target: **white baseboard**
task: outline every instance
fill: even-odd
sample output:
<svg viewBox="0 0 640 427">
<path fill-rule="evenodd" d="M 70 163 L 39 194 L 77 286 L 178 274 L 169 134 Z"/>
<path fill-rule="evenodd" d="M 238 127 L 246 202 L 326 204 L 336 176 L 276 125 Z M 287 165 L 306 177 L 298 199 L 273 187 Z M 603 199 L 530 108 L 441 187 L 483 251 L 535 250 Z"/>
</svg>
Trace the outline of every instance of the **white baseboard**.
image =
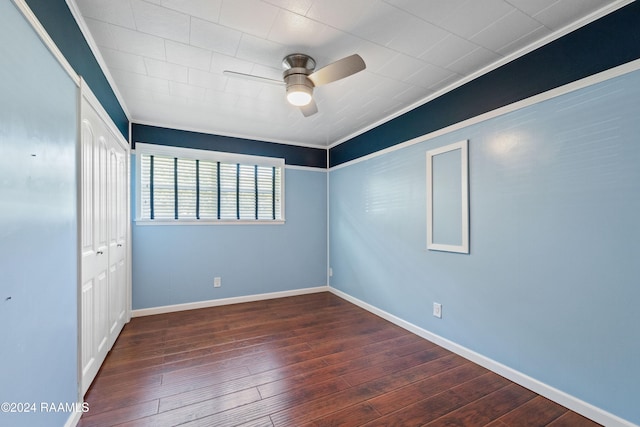
<svg viewBox="0 0 640 427">
<path fill-rule="evenodd" d="M 74 427 L 78 424 L 83 413 L 81 412 L 74 412 L 72 413 L 71 413 L 67 421 L 64 425 L 64 427 Z M 78 402 L 78 407 L 82 407 L 82 402 Z"/>
<path fill-rule="evenodd" d="M 608 427 L 639 427 L 639 426 L 581 400 L 564 392 L 498 362 L 415 325 L 330 286 L 329 291 L 338 296 L 425 339 L 430 341 L 496 373 L 522 386 L 594 421 Z"/>
<path fill-rule="evenodd" d="M 329 291 L 329 287 L 325 285 L 317 287 L 300 289 L 294 290 L 244 296 L 202 301 L 180 304 L 155 307 L 142 309 L 132 310 L 131 317 L 139 317 L 188 310 L 212 307 L 226 305 L 249 302 L 295 296 Z"/>
</svg>

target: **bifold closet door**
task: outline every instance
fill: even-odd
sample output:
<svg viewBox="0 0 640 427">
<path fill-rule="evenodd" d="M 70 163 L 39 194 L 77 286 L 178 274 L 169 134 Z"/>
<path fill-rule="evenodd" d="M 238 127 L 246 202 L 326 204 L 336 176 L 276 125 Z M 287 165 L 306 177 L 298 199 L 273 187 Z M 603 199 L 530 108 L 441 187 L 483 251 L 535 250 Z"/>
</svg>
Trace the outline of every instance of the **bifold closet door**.
<svg viewBox="0 0 640 427">
<path fill-rule="evenodd" d="M 127 277 L 127 248 L 128 170 L 127 153 L 90 103 L 83 96 L 81 106 L 81 201 L 81 305 L 80 309 L 81 371 L 82 394 L 86 392 L 126 321 L 128 284 Z"/>
<path fill-rule="evenodd" d="M 107 193 L 109 198 L 108 209 L 108 231 L 109 237 L 108 241 L 109 253 L 109 305 L 109 337 L 111 341 L 109 347 L 113 344 L 125 322 L 127 297 L 126 296 L 126 247 L 127 193 L 126 189 L 127 177 L 125 152 L 118 148 L 116 141 L 112 141 L 108 156 L 108 180 Z"/>
</svg>

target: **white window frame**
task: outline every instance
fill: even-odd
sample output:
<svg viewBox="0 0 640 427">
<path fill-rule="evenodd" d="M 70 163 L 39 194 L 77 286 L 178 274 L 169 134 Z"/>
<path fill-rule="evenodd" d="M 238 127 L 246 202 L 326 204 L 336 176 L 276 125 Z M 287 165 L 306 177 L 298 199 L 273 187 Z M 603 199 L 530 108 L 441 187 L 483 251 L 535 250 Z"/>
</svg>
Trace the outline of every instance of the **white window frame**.
<svg viewBox="0 0 640 427">
<path fill-rule="evenodd" d="M 212 225 L 235 224 L 241 225 L 258 224 L 285 224 L 285 159 L 213 151 L 143 143 L 136 143 L 135 148 L 132 152 L 136 157 L 135 162 L 136 203 L 135 222 L 140 225 Z M 275 167 L 280 169 L 280 206 L 281 218 L 273 220 L 259 219 L 206 219 L 184 218 L 174 219 L 168 218 L 154 219 L 142 218 L 142 193 L 141 154 L 175 157 L 181 159 L 187 159 L 260 166 Z"/>
<path fill-rule="evenodd" d="M 468 165 L 468 140 L 461 141 L 427 151 L 426 156 L 426 170 L 427 194 L 426 198 L 427 204 L 427 249 L 430 250 L 451 252 L 469 254 L 469 198 Z M 460 155 L 460 193 L 461 219 L 460 228 L 461 244 L 457 245 L 441 243 L 434 241 L 434 186 L 443 184 L 434 181 L 433 172 L 433 165 L 434 157 L 448 152 L 459 151 Z"/>
</svg>

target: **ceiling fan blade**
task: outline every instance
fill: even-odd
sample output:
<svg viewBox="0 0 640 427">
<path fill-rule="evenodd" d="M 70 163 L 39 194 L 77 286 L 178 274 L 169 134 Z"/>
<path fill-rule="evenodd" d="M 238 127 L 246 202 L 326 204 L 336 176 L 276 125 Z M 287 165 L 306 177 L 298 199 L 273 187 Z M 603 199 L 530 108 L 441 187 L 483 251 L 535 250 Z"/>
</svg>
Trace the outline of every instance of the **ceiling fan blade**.
<svg viewBox="0 0 640 427">
<path fill-rule="evenodd" d="M 302 114 L 306 117 L 308 117 L 318 112 L 318 109 L 316 104 L 314 100 L 312 99 L 309 104 L 299 107 Z"/>
<path fill-rule="evenodd" d="M 354 54 L 332 63 L 310 74 L 308 78 L 313 82 L 315 86 L 318 86 L 333 82 L 349 76 L 365 69 L 366 65 L 363 59 L 358 54 Z"/>
<path fill-rule="evenodd" d="M 255 81 L 274 85 L 283 86 L 286 84 L 281 80 L 277 80 L 265 77 L 237 72 L 227 70 L 223 70 L 223 74 L 228 77 Z"/>
</svg>

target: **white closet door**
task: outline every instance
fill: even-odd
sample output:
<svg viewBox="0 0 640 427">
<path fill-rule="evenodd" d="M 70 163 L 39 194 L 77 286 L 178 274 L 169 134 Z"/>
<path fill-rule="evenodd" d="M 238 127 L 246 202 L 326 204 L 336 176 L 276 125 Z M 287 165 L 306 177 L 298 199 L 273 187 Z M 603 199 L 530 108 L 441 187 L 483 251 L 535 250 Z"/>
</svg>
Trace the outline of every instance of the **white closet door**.
<svg viewBox="0 0 640 427">
<path fill-rule="evenodd" d="M 96 280 L 96 296 L 93 307 L 95 320 L 94 327 L 96 342 L 96 351 L 98 359 L 102 361 L 108 352 L 109 338 L 108 308 L 109 276 L 108 272 L 108 224 L 107 219 L 108 209 L 108 152 L 107 141 L 104 127 L 95 122 L 95 127 L 101 130 L 97 139 L 96 164 L 94 171 L 94 190 L 97 202 L 94 212 L 94 223 L 96 231 L 97 255 L 96 260 L 99 265 Z"/>
<path fill-rule="evenodd" d="M 126 309 L 126 296 L 125 291 L 126 273 L 126 223 L 127 216 L 124 208 L 127 204 L 125 158 L 125 153 L 113 139 L 108 156 L 108 187 L 107 191 L 109 199 L 108 207 L 109 282 L 109 335 L 113 344 L 124 324 Z"/>
<path fill-rule="evenodd" d="M 83 119 L 81 125 L 81 199 L 80 203 L 81 243 L 81 370 L 83 380 L 89 376 L 93 377 L 97 373 L 95 348 L 94 327 L 94 316 L 93 309 L 95 297 L 96 281 L 96 273 L 100 269 L 96 266 L 98 257 L 96 247 L 94 223 L 95 194 L 94 189 L 94 152 L 97 148 L 95 133 L 89 120 Z"/>
<path fill-rule="evenodd" d="M 105 221 L 106 217 L 106 201 L 107 149 L 104 129 L 95 113 L 90 107 L 83 104 L 83 114 L 81 138 L 82 155 L 81 174 L 81 234 L 82 247 L 81 256 L 81 304 L 82 378 L 94 378 L 107 351 L 108 341 L 107 296 L 108 288 L 108 251 Z"/>
<path fill-rule="evenodd" d="M 83 93 L 81 108 L 81 220 L 81 305 L 80 344 L 81 393 L 86 392 L 128 318 L 128 298 L 129 286 L 127 258 L 128 250 L 128 155 L 126 149 Z"/>
</svg>

